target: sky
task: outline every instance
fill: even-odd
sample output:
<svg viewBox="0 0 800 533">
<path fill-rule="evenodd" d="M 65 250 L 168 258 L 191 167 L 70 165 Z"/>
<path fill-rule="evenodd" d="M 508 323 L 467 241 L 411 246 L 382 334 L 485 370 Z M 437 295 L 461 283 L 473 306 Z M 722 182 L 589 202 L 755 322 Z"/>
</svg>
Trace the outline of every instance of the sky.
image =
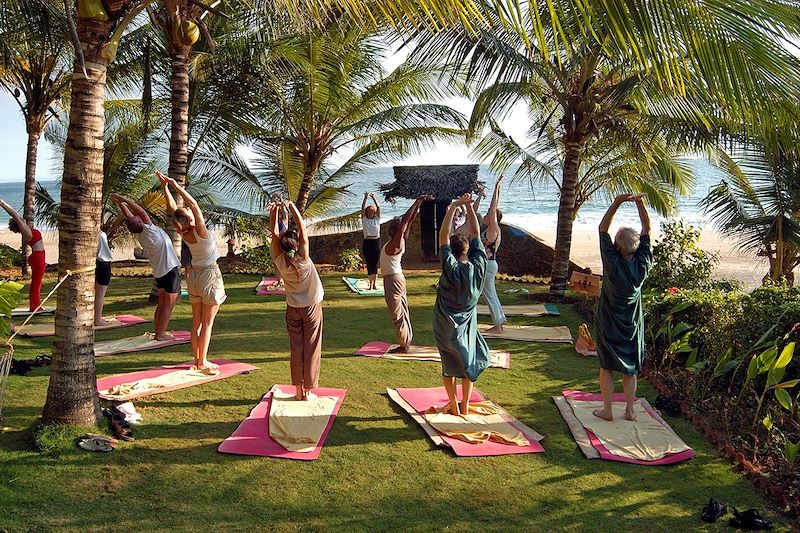
<svg viewBox="0 0 800 533">
<path fill-rule="evenodd" d="M 23 119 L 18 107 L 11 95 L 2 90 L 0 94 L 0 167 L 0 182 L 24 182 L 24 176 L 27 136 Z M 397 164 L 414 165 L 479 163 L 469 157 L 470 150 L 467 146 L 441 143 L 428 152 L 419 156 L 395 162 Z M 55 153 L 52 147 L 42 138 L 39 147 L 37 169 L 37 180 L 42 181 L 60 178 L 54 172 L 52 159 Z M 506 132 L 516 139 L 523 139 L 529 126 L 525 110 L 520 106 L 505 120 L 500 122 Z M 447 104 L 468 117 L 472 109 L 472 103 L 464 98 L 446 100 L 442 103 Z M 387 58 L 384 64 L 387 70 L 395 69 L 405 58 L 405 54 L 397 53 Z M 345 159 L 345 154 L 340 154 L 333 162 Z"/>
</svg>

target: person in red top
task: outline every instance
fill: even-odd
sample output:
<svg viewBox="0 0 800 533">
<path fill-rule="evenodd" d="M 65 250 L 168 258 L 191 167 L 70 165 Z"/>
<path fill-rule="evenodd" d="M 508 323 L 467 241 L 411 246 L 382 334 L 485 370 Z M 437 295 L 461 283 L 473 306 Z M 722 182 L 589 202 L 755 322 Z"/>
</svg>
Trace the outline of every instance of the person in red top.
<svg viewBox="0 0 800 533">
<path fill-rule="evenodd" d="M 9 228 L 12 232 L 21 234 L 25 244 L 31 247 L 31 253 L 28 259 L 28 263 L 31 269 L 31 284 L 29 288 L 29 306 L 30 311 L 38 310 L 41 303 L 41 287 L 46 265 L 45 256 L 45 249 L 42 237 L 41 232 L 27 224 L 23 218 L 4 200 L 0 199 L 0 206 L 10 215 Z"/>
</svg>

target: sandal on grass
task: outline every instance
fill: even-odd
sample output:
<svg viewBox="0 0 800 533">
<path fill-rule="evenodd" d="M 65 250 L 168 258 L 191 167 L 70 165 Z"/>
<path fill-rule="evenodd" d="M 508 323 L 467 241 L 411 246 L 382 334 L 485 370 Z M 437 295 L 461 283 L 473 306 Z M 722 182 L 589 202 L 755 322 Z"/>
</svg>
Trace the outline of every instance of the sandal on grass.
<svg viewBox="0 0 800 533">
<path fill-rule="evenodd" d="M 733 516 L 730 520 L 729 525 L 735 528 L 751 530 L 763 530 L 772 529 L 773 525 L 772 521 L 766 518 L 762 517 L 758 510 L 752 508 L 741 512 L 740 513 L 735 507 L 733 511 Z"/>
<path fill-rule="evenodd" d="M 709 523 L 713 523 L 719 518 L 727 513 L 727 506 L 723 503 L 719 502 L 713 498 L 710 498 L 708 503 L 702 507 L 700 516 L 701 520 Z"/>
<path fill-rule="evenodd" d="M 115 448 L 116 440 L 103 435 L 87 434 L 78 441 L 77 445 L 83 450 L 97 452 L 110 452 Z M 115 444 L 111 444 L 112 441 Z"/>
<path fill-rule="evenodd" d="M 42 353 L 37 355 L 34 359 L 30 360 L 30 364 L 35 367 L 41 367 L 50 366 L 52 360 L 50 356 L 46 354 Z"/>
<path fill-rule="evenodd" d="M 109 418 L 109 424 L 116 437 L 122 440 L 130 442 L 135 440 L 129 423 L 125 419 L 125 415 L 114 406 L 103 411 L 104 415 Z"/>
</svg>

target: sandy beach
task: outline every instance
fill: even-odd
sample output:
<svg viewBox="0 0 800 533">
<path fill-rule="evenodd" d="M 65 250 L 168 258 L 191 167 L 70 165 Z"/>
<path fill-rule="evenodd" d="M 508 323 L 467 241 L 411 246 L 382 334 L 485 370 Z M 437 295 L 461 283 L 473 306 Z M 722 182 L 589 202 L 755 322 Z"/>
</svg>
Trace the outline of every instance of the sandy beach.
<svg viewBox="0 0 800 533">
<path fill-rule="evenodd" d="M 701 235 L 700 246 L 705 250 L 719 252 L 720 260 L 716 273 L 719 277 L 735 279 L 743 282 L 750 288 L 760 285 L 761 279 L 768 270 L 768 261 L 764 258 L 755 258 L 749 255 L 741 255 L 735 242 L 722 238 L 718 232 L 704 230 Z M 591 268 L 594 272 L 601 273 L 602 269 L 599 252 L 598 236 L 597 231 L 579 224 L 574 230 L 571 259 L 577 263 Z M 46 251 L 47 261 L 50 265 L 58 261 L 58 245 L 56 232 L 43 233 Z M 19 235 L 2 228 L 0 232 L 0 242 L 16 248 L 20 246 Z M 128 244 L 115 247 L 112 251 L 115 260 L 133 259 L 133 247 Z M 534 234 L 550 246 L 554 245 L 555 231 L 539 231 Z M 227 254 L 227 245 L 224 239 L 218 236 L 218 250 L 221 256 Z M 653 236 L 657 240 L 660 236 L 660 231 L 656 229 Z M 612 228 L 612 233 L 616 228 Z"/>
</svg>

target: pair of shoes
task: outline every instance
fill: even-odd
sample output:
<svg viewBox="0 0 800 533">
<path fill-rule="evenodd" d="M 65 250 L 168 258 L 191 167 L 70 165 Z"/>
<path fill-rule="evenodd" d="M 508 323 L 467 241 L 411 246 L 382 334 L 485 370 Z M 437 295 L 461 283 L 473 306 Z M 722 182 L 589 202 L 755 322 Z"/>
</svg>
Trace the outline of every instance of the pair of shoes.
<svg viewBox="0 0 800 533">
<path fill-rule="evenodd" d="M 654 405 L 656 409 L 663 412 L 672 417 L 676 417 L 680 416 L 682 412 L 680 403 L 672 396 L 657 395 Z"/>
<path fill-rule="evenodd" d="M 129 423 L 125 418 L 125 414 L 119 410 L 115 405 L 110 408 L 103 410 L 103 414 L 109 419 L 109 424 L 116 437 L 122 440 L 130 442 L 135 440 Z"/>
<path fill-rule="evenodd" d="M 52 357 L 44 353 L 39 354 L 33 359 L 29 361 L 30 365 L 36 367 L 41 367 L 50 366 L 52 361 Z"/>
<path fill-rule="evenodd" d="M 709 523 L 713 523 L 719 518 L 727 513 L 727 508 L 726 504 L 719 502 L 713 498 L 710 498 L 708 503 L 702 508 L 700 516 L 701 520 Z"/>
<path fill-rule="evenodd" d="M 729 525 L 735 528 L 751 530 L 765 530 L 773 528 L 773 522 L 766 518 L 762 517 L 758 510 L 752 508 L 741 512 L 740 513 L 735 507 L 733 510 L 733 516 L 730 520 Z"/>
<path fill-rule="evenodd" d="M 77 446 L 86 451 L 103 452 L 109 452 L 113 450 L 119 442 L 116 439 L 103 435 L 87 433 L 77 441 Z"/>
<path fill-rule="evenodd" d="M 11 365 L 9 373 L 17 375 L 24 376 L 32 370 L 31 363 L 27 360 L 17 360 L 12 358 Z"/>
</svg>

